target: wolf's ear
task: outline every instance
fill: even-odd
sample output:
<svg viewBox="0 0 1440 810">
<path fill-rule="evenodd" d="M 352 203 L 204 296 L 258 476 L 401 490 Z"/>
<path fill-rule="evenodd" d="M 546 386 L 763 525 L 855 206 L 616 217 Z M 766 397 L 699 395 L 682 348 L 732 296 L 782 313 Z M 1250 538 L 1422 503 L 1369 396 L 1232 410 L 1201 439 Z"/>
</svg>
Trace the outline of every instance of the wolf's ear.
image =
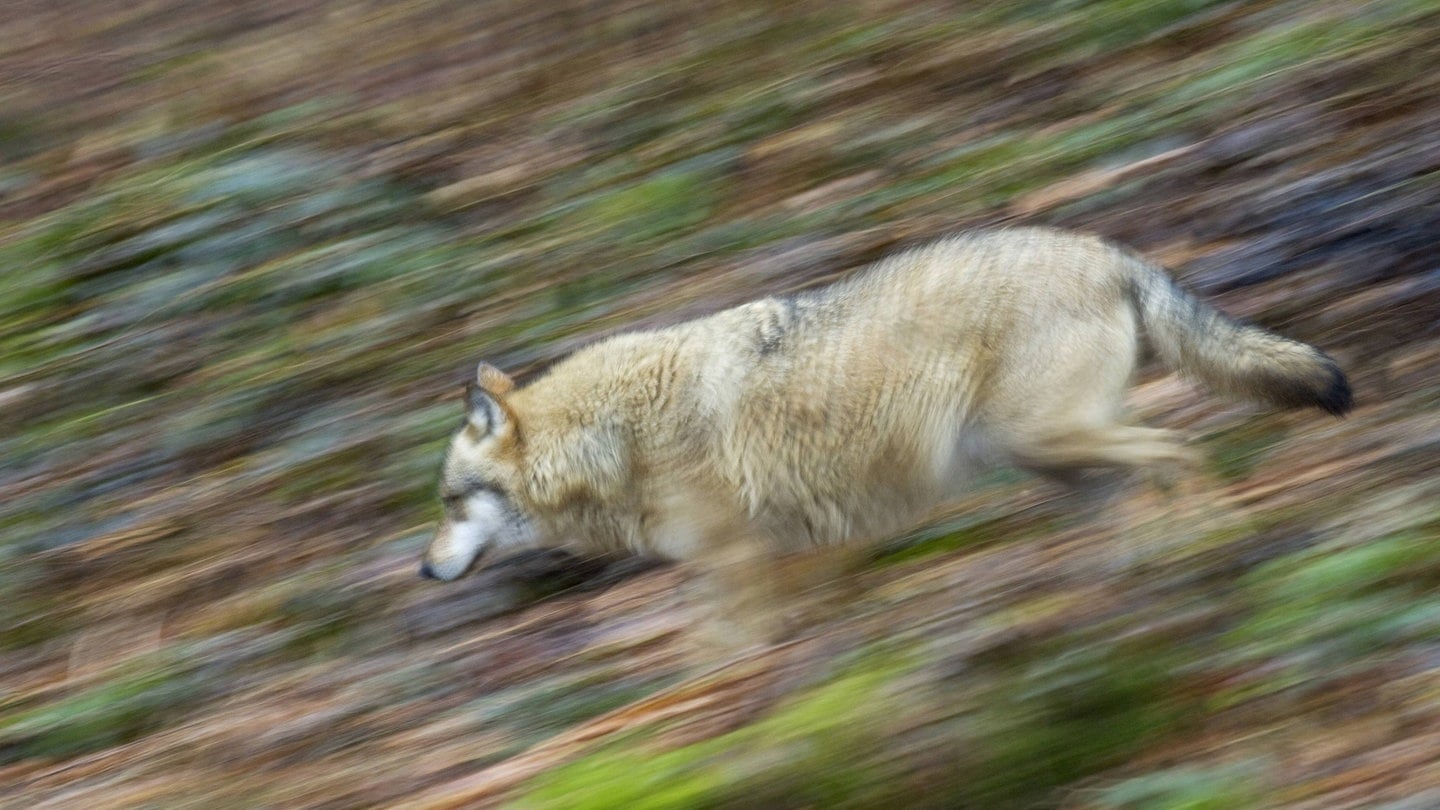
<svg viewBox="0 0 1440 810">
<path fill-rule="evenodd" d="M 479 387 L 498 399 L 513 390 L 515 384 L 512 378 L 496 367 L 482 362 L 477 366 L 476 382 Z"/>
<path fill-rule="evenodd" d="M 496 397 L 475 381 L 466 386 L 467 426 L 474 432 L 472 438 L 476 439 L 501 432 L 507 427 L 509 421 L 507 413 Z"/>
<path fill-rule="evenodd" d="M 466 391 L 467 420 L 470 427 L 481 437 L 504 432 L 510 426 L 510 415 L 500 399 L 514 387 L 514 382 L 510 377 L 492 366 L 483 363 L 478 366 L 476 379 L 469 384 Z"/>
</svg>

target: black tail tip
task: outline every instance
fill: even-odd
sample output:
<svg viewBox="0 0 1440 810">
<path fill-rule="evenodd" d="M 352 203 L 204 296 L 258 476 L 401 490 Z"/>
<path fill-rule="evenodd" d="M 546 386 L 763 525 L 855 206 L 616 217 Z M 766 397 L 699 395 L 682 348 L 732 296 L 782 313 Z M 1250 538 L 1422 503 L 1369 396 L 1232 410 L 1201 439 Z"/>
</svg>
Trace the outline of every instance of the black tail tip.
<svg viewBox="0 0 1440 810">
<path fill-rule="evenodd" d="M 1260 376 L 1258 390 L 1263 392 L 1259 397 L 1282 409 L 1316 408 L 1341 418 L 1353 409 L 1354 402 L 1353 393 L 1348 380 L 1338 364 L 1321 353 L 1316 364 L 1307 363 L 1301 368 L 1272 370 Z"/>
<path fill-rule="evenodd" d="M 1343 417 L 1352 410 L 1354 405 L 1353 392 L 1348 380 L 1343 372 L 1333 360 L 1328 363 L 1327 371 L 1330 375 L 1329 385 L 1320 393 L 1315 402 L 1317 407 L 1337 417 Z"/>
</svg>

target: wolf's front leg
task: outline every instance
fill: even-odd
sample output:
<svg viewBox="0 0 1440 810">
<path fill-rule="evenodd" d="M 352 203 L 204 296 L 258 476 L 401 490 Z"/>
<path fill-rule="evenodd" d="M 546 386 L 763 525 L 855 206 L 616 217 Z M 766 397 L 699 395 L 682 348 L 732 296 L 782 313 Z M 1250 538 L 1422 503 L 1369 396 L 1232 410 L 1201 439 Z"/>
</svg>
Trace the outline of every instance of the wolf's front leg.
<svg viewBox="0 0 1440 810">
<path fill-rule="evenodd" d="M 708 549 L 704 559 L 698 561 L 691 591 L 696 613 L 702 617 L 698 641 L 702 658 L 711 659 L 745 653 L 760 647 L 778 643 L 786 638 L 788 629 L 785 619 L 785 599 L 774 561 L 764 543 L 752 538 L 727 538 L 719 544 Z"/>
</svg>

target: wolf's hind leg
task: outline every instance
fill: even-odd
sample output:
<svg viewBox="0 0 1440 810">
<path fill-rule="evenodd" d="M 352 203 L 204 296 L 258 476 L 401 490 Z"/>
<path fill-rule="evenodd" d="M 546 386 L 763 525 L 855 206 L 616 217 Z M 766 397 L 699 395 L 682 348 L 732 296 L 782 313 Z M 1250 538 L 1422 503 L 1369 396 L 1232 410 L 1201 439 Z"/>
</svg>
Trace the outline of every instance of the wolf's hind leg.
<svg viewBox="0 0 1440 810">
<path fill-rule="evenodd" d="M 1131 470 L 1165 474 L 1176 474 L 1198 467 L 1200 456 L 1184 444 L 1181 433 L 1172 430 L 1122 425 L 1103 425 L 1076 428 L 1049 434 L 1012 449 L 1012 454 L 1021 466 L 1043 471 L 1055 476 L 1090 470 Z"/>
<path fill-rule="evenodd" d="M 1125 425 L 1108 425 L 1065 430 L 1028 443 L 1012 453 L 1019 464 L 1066 486 L 1077 517 L 1102 533 L 1124 537 L 1126 550 L 1117 561 L 1120 569 L 1130 568 L 1142 560 L 1159 557 L 1172 548 L 1186 544 L 1211 521 L 1196 520 L 1206 499 L 1195 495 L 1204 489 L 1199 471 L 1200 454 L 1183 444 L 1178 431 Z M 1158 492 L 1130 491 L 1126 484 L 1137 473 L 1146 477 Z"/>
</svg>

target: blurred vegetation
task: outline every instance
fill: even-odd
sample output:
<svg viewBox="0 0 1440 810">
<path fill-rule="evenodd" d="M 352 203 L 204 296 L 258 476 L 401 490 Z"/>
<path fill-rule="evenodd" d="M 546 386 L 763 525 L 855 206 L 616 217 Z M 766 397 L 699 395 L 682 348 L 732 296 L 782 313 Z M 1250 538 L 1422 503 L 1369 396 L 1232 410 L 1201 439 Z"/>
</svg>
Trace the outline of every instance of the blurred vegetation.
<svg viewBox="0 0 1440 810">
<path fill-rule="evenodd" d="M 475 806 L 507 800 L 536 807 L 935 806 L 1117 808 L 1372 807 L 1440 793 L 1440 602 L 1436 602 L 1440 429 L 1440 282 L 1432 247 L 1440 225 L 1440 4 L 1432 0 L 1064 0 L 753 4 L 449 2 L 20 3 L 0 28 L 0 700 L 0 804 L 7 806 Z M 997 473 L 948 520 L 877 550 L 856 602 L 814 623 L 810 639 L 761 659 L 765 688 L 741 680 L 685 685 L 691 613 L 679 571 L 531 560 L 440 590 L 413 581 L 443 442 L 459 418 L 458 389 L 481 357 L 525 378 L 586 340 L 828 280 L 896 248 L 965 226 L 1034 221 L 1094 230 L 1147 251 L 1232 312 L 1322 345 L 1352 371 L 1362 407 L 1347 421 L 1241 411 L 1149 373 L 1134 397 L 1143 417 L 1200 436 L 1215 502 L 1127 500 L 1128 529 L 1079 518 L 1030 478 Z"/>
</svg>

